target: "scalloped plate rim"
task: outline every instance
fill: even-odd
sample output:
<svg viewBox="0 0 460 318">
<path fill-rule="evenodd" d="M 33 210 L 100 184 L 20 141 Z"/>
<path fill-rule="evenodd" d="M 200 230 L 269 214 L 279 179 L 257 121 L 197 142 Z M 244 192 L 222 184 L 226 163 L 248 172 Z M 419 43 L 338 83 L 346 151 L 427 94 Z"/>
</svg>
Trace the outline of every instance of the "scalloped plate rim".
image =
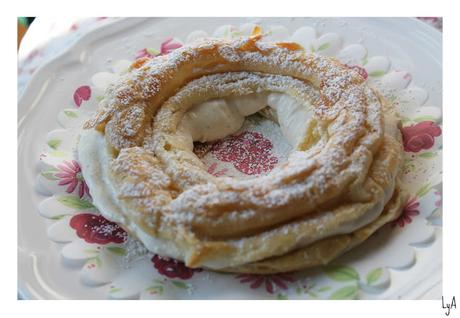
<svg viewBox="0 0 460 318">
<path fill-rule="evenodd" d="M 138 18 L 134 19 L 126 18 L 121 19 L 92 30 L 85 34 L 62 52 L 39 67 L 29 81 L 18 101 L 18 157 L 20 158 L 23 142 L 22 134 L 27 126 L 27 119 L 29 114 L 38 104 L 43 91 L 47 89 L 47 82 L 42 83 L 43 74 L 48 74 L 59 67 L 75 61 L 80 62 L 78 56 L 85 47 L 93 42 L 106 36 L 114 35 L 120 31 L 125 31 L 130 28 L 135 28 L 139 25 L 147 21 L 151 21 L 153 18 Z M 43 252 L 23 245 L 21 241 L 21 235 L 18 235 L 18 294 L 25 299 L 50 299 L 49 295 L 57 298 L 61 298 L 58 293 L 49 289 L 49 286 L 42 286 L 43 280 L 28 272 L 25 276 L 25 267 L 30 267 L 34 268 L 40 257 Z M 402 20 L 394 19 L 393 23 L 403 24 L 414 23 L 416 28 L 423 29 L 425 36 L 435 41 L 429 43 L 436 47 L 441 47 L 442 39 L 441 33 L 433 28 L 414 18 L 409 18 Z M 21 213 L 21 200 L 18 200 L 18 218 Z M 32 280 L 34 280 L 34 287 L 40 287 L 40 289 L 31 289 Z M 28 280 L 21 279 L 26 276 L 30 276 Z M 361 22 L 365 22 L 366 18 L 362 18 Z M 36 273 L 34 269 L 32 274 Z M 165 18 L 157 18 L 160 20 Z M 435 282 L 438 284 L 440 280 Z M 371 20 L 374 18 L 367 18 Z"/>
</svg>

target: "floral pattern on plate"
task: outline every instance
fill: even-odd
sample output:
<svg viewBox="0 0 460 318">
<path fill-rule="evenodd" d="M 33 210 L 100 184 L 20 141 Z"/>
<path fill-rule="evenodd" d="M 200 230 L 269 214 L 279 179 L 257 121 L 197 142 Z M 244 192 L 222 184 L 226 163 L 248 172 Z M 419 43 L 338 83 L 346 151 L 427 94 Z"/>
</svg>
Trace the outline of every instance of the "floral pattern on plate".
<svg viewBox="0 0 460 318">
<path fill-rule="evenodd" d="M 427 248 L 436 242 L 434 226 L 441 226 L 441 195 L 440 191 L 442 140 L 441 112 L 439 107 L 424 105 L 429 96 L 425 90 L 412 84 L 412 74 L 399 70 L 391 70 L 391 61 L 385 56 L 369 56 L 366 48 L 360 44 L 352 44 L 344 47 L 340 36 L 334 33 L 326 33 L 319 36 L 314 28 L 307 26 L 299 28 L 292 34 L 283 26 L 264 27 L 253 24 L 245 24 L 238 27 L 225 25 L 215 30 L 214 36 L 228 38 L 252 34 L 262 34 L 266 40 L 276 41 L 289 40 L 295 41 L 311 52 L 336 57 L 380 89 L 385 97 L 395 104 L 401 117 L 406 157 L 404 168 L 404 186 L 411 195 L 400 218 L 381 229 L 358 249 L 353 250 L 327 266 L 297 273 L 269 275 L 226 274 L 188 268 L 180 261 L 151 254 L 139 241 L 132 238 L 116 224 L 100 215 L 92 202 L 90 191 L 81 175 L 74 152 L 79 128 L 103 100 L 104 91 L 126 71 L 132 61 L 128 60 L 113 61 L 107 71 L 98 72 L 91 77 L 90 84 L 74 88 L 74 105 L 60 111 L 57 119 L 63 128 L 49 132 L 40 161 L 40 173 L 37 178 L 40 192 L 50 196 L 39 204 L 39 214 L 52 221 L 47 233 L 51 240 L 64 244 L 61 253 L 66 263 L 81 265 L 82 282 L 91 286 L 105 286 L 108 298 L 119 299 L 202 298 L 211 297 L 206 292 L 211 282 L 219 293 L 211 296 L 217 298 L 325 299 L 348 299 L 377 297 L 391 285 L 391 269 L 408 270 L 416 263 L 414 247 Z M 207 148 L 214 161 L 208 161 L 208 172 L 217 176 L 231 175 L 235 169 L 242 175 L 252 176 L 268 172 L 279 162 L 285 160 L 279 155 L 287 150 L 279 148 L 272 138 L 260 131 L 246 129 Z M 134 57 L 147 56 L 151 58 L 166 54 L 182 45 L 179 39 L 168 37 L 158 46 L 160 50 L 141 48 L 132 52 Z M 186 43 L 209 35 L 203 31 L 195 31 L 189 34 Z M 240 152 L 235 158 L 233 148 Z"/>
</svg>

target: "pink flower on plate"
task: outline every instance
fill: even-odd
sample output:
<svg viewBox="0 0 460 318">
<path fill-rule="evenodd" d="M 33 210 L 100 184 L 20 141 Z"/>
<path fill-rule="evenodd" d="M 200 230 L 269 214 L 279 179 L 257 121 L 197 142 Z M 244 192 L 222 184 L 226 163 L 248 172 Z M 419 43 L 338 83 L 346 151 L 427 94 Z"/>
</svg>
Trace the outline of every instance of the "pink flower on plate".
<svg viewBox="0 0 460 318">
<path fill-rule="evenodd" d="M 240 283 L 250 283 L 249 287 L 252 289 L 257 289 L 263 285 L 268 293 L 273 294 L 276 287 L 286 290 L 288 289 L 288 284 L 297 281 L 292 275 L 288 274 L 273 274 L 269 275 L 247 274 L 240 274 L 235 276 L 235 278 L 240 280 Z"/>
<path fill-rule="evenodd" d="M 419 19 L 427 23 L 442 32 L 443 28 L 443 21 L 442 17 L 417 17 L 417 19 Z"/>
<path fill-rule="evenodd" d="M 189 279 L 193 276 L 195 272 L 199 272 L 203 270 L 199 268 L 195 269 L 187 267 L 183 262 L 171 258 L 154 255 L 151 260 L 153 263 L 155 268 L 157 269 L 158 273 L 169 278 L 179 278 L 184 280 Z"/>
<path fill-rule="evenodd" d="M 404 79 L 408 82 L 412 80 L 412 75 L 410 73 L 406 72 L 407 73 L 403 76 L 403 80 Z"/>
<path fill-rule="evenodd" d="M 366 70 L 362 67 L 357 65 L 349 66 L 351 65 L 345 65 L 349 68 L 355 71 L 361 76 L 365 79 L 369 78 L 368 77 L 368 74 Z"/>
<path fill-rule="evenodd" d="M 262 134 L 255 132 L 244 132 L 240 134 L 227 137 L 213 144 L 211 151 L 217 159 L 226 162 L 231 162 L 237 170 L 248 175 L 257 175 L 271 171 L 275 167 L 278 162 L 278 158 L 271 152 L 273 145 L 270 140 L 264 138 Z"/>
<path fill-rule="evenodd" d="M 90 99 L 91 95 L 91 89 L 89 86 L 85 85 L 83 86 L 81 86 L 76 89 L 73 95 L 74 101 L 78 108 L 82 103 L 83 101 L 87 101 Z"/>
<path fill-rule="evenodd" d="M 166 55 L 178 48 L 182 47 L 182 44 L 175 42 L 173 42 L 173 37 L 169 37 L 163 41 L 160 46 L 160 50 L 158 50 L 151 48 L 145 48 L 137 52 L 136 57 L 136 59 L 144 57 L 152 58 L 156 56 Z"/>
<path fill-rule="evenodd" d="M 442 197 L 440 192 L 438 191 L 437 191 L 433 194 L 437 195 L 435 196 L 438 197 L 438 200 L 435 201 L 435 207 L 437 208 L 441 207 L 442 203 Z"/>
<path fill-rule="evenodd" d="M 90 196 L 88 187 L 82 176 L 81 169 L 78 163 L 74 160 L 70 161 L 64 161 L 63 164 L 57 166 L 59 172 L 54 175 L 60 179 L 57 185 L 67 185 L 66 193 L 71 193 L 78 187 L 78 191 L 80 199 L 86 194 Z"/>
<path fill-rule="evenodd" d="M 90 213 L 81 213 L 72 217 L 69 224 L 72 228 L 76 230 L 77 236 L 83 239 L 88 243 L 104 244 L 113 243 L 122 243 L 126 241 L 128 235 L 119 225 L 104 218 L 103 216 Z"/>
<path fill-rule="evenodd" d="M 400 227 L 404 227 L 407 223 L 408 224 L 412 222 L 412 218 L 420 214 L 419 210 L 418 210 L 420 203 L 418 202 L 416 197 L 414 197 L 407 202 L 401 214 L 398 219 L 394 220 L 391 224 L 392 228 L 399 224 Z"/>
<path fill-rule="evenodd" d="M 440 136 L 442 132 L 440 127 L 434 122 L 430 121 L 423 121 L 413 125 L 409 126 L 400 128 L 403 136 L 404 150 L 407 152 L 418 152 L 424 149 L 429 149 L 433 146 L 435 141 L 435 137 Z"/>
<path fill-rule="evenodd" d="M 178 48 L 182 47 L 182 44 L 175 42 L 173 42 L 173 38 L 172 37 L 168 37 L 166 40 L 161 43 L 160 50 L 160 55 L 164 55 L 168 54 L 174 50 Z"/>
<path fill-rule="evenodd" d="M 152 58 L 159 55 L 160 52 L 158 50 L 151 48 L 145 48 L 143 49 L 138 51 L 136 54 L 135 58 L 137 59 L 146 57 L 148 58 Z"/>
</svg>

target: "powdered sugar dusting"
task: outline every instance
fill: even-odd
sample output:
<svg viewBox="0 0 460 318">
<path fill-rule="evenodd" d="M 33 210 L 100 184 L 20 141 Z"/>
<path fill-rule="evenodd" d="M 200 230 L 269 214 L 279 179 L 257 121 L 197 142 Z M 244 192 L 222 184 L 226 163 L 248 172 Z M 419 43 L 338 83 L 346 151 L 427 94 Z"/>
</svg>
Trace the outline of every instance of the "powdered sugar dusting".
<svg viewBox="0 0 460 318">
<path fill-rule="evenodd" d="M 241 129 L 234 134 L 217 143 L 202 144 L 197 148 L 202 160 L 214 176 L 229 176 L 239 178 L 251 178 L 268 174 L 276 165 L 286 161 L 292 148 L 286 140 L 277 124 L 270 120 L 264 118 L 259 115 L 252 115 L 246 119 Z M 241 136 L 245 133 L 244 138 L 235 138 L 235 136 Z M 231 140 L 231 142 L 224 142 L 227 140 Z M 207 149 L 204 153 L 202 149 Z M 250 166 L 253 161 L 254 166 Z M 195 153 L 198 151 L 194 149 Z"/>
<path fill-rule="evenodd" d="M 332 59 L 260 41 L 256 38 L 242 38 L 233 41 L 208 39 L 191 46 L 185 46 L 164 57 L 135 62 L 130 71 L 107 90 L 104 116 L 96 117 L 95 123 L 107 124 L 105 131 L 109 144 L 121 150 L 112 167 L 120 202 L 131 215 L 138 212 L 149 219 L 145 222 L 155 231 L 175 234 L 170 236 L 172 240 L 212 245 L 215 238 L 219 244 L 233 238 L 232 243 L 249 240 L 248 235 L 268 240 L 281 228 L 286 231 L 281 225 L 313 214 L 325 206 L 348 194 L 351 185 L 360 187 L 368 178 L 368 172 L 382 138 L 382 110 L 373 93 L 358 74 Z M 256 93 L 265 91 L 289 94 L 303 105 L 311 105 L 315 125 L 309 126 L 305 149 L 292 151 L 272 122 L 262 121 L 253 126 L 248 119 L 241 131 L 229 139 L 216 142 L 200 159 L 178 141 L 176 128 L 178 120 L 192 104 L 215 98 Z M 317 230 L 324 234 L 321 224 L 332 216 L 324 214 Z M 194 257 L 200 257 L 200 250 L 196 248 Z M 232 174 L 235 170 L 247 176 Z M 295 248 L 292 242 L 286 249 Z M 268 236 L 267 228 L 273 229 Z M 187 248 L 197 247 L 193 244 Z"/>
</svg>

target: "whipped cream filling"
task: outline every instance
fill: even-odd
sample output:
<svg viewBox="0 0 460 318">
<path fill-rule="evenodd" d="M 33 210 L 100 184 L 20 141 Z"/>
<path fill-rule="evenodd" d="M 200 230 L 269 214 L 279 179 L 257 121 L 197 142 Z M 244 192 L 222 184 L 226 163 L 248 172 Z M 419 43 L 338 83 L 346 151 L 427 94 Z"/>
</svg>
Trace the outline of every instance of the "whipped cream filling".
<svg viewBox="0 0 460 318">
<path fill-rule="evenodd" d="M 232 97 L 214 100 L 194 106 L 185 115 L 178 128 L 193 150 L 193 140 L 208 141 L 222 138 L 237 131 L 242 126 L 245 116 L 252 114 L 269 105 L 275 110 L 280 127 L 288 141 L 295 147 L 304 136 L 306 123 L 311 116 L 308 110 L 294 99 L 286 94 L 272 93 L 261 93 L 238 97 Z M 184 253 L 183 249 L 174 242 L 151 236 L 131 220 L 125 217 L 127 213 L 117 196 L 117 192 L 113 185 L 109 175 L 110 171 L 110 163 L 113 158 L 112 152 L 103 134 L 95 130 L 85 130 L 81 133 L 78 145 L 78 153 L 83 175 L 90 189 L 94 204 L 105 218 L 121 224 L 125 230 L 137 237 L 145 246 L 149 250 L 160 255 L 183 260 L 188 257 Z M 349 233 L 371 222 L 376 219 L 393 192 L 394 184 L 385 191 L 384 199 L 378 202 L 358 219 L 341 224 L 334 231 L 320 234 L 315 240 L 343 233 Z M 229 259 L 220 257 L 204 262 L 203 266 L 215 269 L 240 265 L 242 260 L 236 259 Z M 332 216 L 327 212 L 323 217 L 325 223 Z M 241 243 L 237 240 L 232 243 L 237 247 Z"/>
<path fill-rule="evenodd" d="M 286 94 L 280 93 L 272 93 L 265 92 L 239 96 L 233 96 L 225 98 L 215 99 L 196 105 L 186 112 L 177 129 L 179 135 L 183 138 L 189 149 L 193 149 L 193 141 L 207 142 L 221 139 L 238 131 L 243 125 L 245 117 L 255 113 L 268 106 L 275 111 L 281 131 L 291 146 L 296 149 L 298 145 L 306 134 L 308 120 L 312 118 L 311 108 L 306 105 L 300 103 L 292 97 Z"/>
<path fill-rule="evenodd" d="M 146 232 L 134 222 L 125 217 L 126 211 L 124 211 L 123 205 L 117 197 L 117 193 L 109 177 L 109 164 L 113 157 L 110 149 L 103 134 L 95 130 L 85 130 L 81 133 L 78 145 L 78 153 L 83 175 L 90 189 L 94 204 L 103 216 L 110 220 L 121 224 L 125 230 L 137 237 L 145 246 L 150 251 L 157 254 L 185 261 L 184 258 L 184 251 L 174 242 L 155 237 Z M 394 188 L 394 184 L 385 191 L 384 199 L 378 202 L 362 216 L 352 221 L 342 223 L 333 232 L 322 233 L 314 239 L 316 241 L 327 237 L 344 233 L 350 233 L 365 225 L 370 223 L 378 217 L 384 206 L 391 197 Z M 226 259 L 220 257 L 205 261 L 203 266 L 213 269 L 216 269 L 241 265 L 241 259 Z M 321 218 L 327 223 L 333 216 L 333 212 L 327 212 Z M 232 242 L 236 247 L 240 244 L 237 240 Z M 302 245 L 314 243 L 312 239 Z"/>
<path fill-rule="evenodd" d="M 126 218 L 121 204 L 109 176 L 109 167 L 110 161 L 114 158 L 103 134 L 95 130 L 83 130 L 80 136 L 78 144 L 78 157 L 82 170 L 83 176 L 90 190 L 94 205 L 98 208 L 99 212 L 106 218 L 122 225 L 125 230 L 134 235 L 143 243 L 148 250 L 161 255 L 176 258 L 182 258 L 180 251 L 174 242 L 164 240 L 153 237 L 141 229 L 138 225 Z"/>
</svg>

